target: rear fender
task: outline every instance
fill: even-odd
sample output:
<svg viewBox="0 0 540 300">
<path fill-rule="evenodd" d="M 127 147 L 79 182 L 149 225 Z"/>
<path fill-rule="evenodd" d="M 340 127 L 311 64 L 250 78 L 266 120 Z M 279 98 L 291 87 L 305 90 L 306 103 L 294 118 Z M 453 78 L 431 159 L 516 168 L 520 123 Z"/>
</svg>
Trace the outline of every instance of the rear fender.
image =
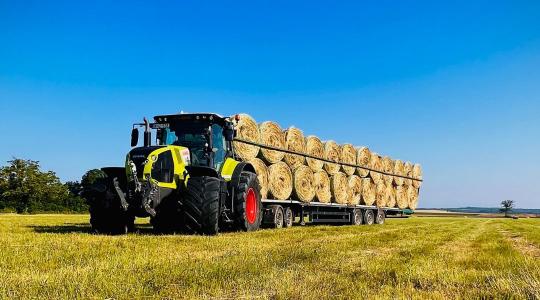
<svg viewBox="0 0 540 300">
<path fill-rule="evenodd" d="M 236 186 L 238 185 L 242 172 L 246 172 L 245 171 L 249 172 L 256 173 L 254 167 L 249 163 L 244 162 L 240 162 L 235 168 L 231 178 L 231 186 L 235 187 Z"/>
</svg>

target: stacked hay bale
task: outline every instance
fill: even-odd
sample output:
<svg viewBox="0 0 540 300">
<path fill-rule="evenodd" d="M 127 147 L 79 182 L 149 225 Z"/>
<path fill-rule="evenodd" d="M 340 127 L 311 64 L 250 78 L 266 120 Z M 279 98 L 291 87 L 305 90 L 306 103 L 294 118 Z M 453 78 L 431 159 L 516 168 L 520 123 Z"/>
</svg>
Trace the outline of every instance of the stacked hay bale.
<svg viewBox="0 0 540 300">
<path fill-rule="evenodd" d="M 353 205 L 375 205 L 379 207 L 394 207 L 416 209 L 422 180 L 422 170 L 420 165 L 393 159 L 370 151 L 368 147 L 355 147 L 350 144 L 340 145 L 333 141 L 322 142 L 317 136 L 305 136 L 300 129 L 293 127 L 283 130 L 277 123 L 268 121 L 258 124 L 249 115 L 240 114 L 236 124 L 237 138 L 258 144 L 253 145 L 238 141 L 234 141 L 235 151 L 241 160 L 251 163 L 254 167 L 259 179 L 262 197 L 280 200 L 292 199 L 305 202 L 317 201 L 323 203 L 333 203 Z"/>
</svg>

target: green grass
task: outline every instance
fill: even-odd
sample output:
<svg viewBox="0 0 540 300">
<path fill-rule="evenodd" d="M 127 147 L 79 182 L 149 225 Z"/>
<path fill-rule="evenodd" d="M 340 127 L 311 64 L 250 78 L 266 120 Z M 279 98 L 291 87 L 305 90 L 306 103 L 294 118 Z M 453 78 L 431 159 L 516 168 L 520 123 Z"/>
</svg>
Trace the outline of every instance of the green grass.
<svg viewBox="0 0 540 300">
<path fill-rule="evenodd" d="M 384 226 L 319 226 L 297 227 L 286 230 L 265 230 L 254 233 L 239 233 L 223 234 L 216 237 L 184 236 L 155 236 L 150 234 L 147 225 L 142 225 L 141 233 L 114 237 L 89 234 L 88 215 L 38 215 L 32 216 L 0 215 L 0 298 L 141 298 L 145 297 L 168 298 L 257 298 L 263 299 L 380 298 L 540 298 L 540 219 L 509 220 L 505 219 L 437 218 L 389 219 Z"/>
</svg>

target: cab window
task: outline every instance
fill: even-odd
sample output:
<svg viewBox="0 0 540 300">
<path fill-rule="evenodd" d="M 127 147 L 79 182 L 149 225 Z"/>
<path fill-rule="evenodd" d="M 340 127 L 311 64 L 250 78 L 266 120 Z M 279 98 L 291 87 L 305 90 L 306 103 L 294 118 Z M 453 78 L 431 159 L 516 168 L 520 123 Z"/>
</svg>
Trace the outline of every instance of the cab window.
<svg viewBox="0 0 540 300">
<path fill-rule="evenodd" d="M 215 150 L 214 155 L 214 168 L 219 171 L 223 164 L 225 160 L 226 152 L 226 143 L 225 138 L 223 134 L 223 128 L 216 124 L 212 124 L 212 134 L 213 150 Z"/>
</svg>

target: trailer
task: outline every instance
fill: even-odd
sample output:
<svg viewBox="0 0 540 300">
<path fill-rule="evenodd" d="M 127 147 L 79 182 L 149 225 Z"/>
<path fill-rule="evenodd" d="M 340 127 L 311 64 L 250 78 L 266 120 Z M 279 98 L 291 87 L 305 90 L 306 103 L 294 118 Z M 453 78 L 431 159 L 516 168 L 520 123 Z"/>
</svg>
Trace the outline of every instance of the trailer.
<svg viewBox="0 0 540 300">
<path fill-rule="evenodd" d="M 360 205 L 351 205 L 332 203 L 308 202 L 303 202 L 295 200 L 285 200 L 263 199 L 263 218 L 262 223 L 265 228 L 288 228 L 293 226 L 294 224 L 302 226 L 309 224 L 327 224 L 350 225 L 363 225 L 384 224 L 387 216 L 396 216 L 407 217 L 414 212 L 409 210 L 405 210 L 397 208 Z"/>
</svg>

